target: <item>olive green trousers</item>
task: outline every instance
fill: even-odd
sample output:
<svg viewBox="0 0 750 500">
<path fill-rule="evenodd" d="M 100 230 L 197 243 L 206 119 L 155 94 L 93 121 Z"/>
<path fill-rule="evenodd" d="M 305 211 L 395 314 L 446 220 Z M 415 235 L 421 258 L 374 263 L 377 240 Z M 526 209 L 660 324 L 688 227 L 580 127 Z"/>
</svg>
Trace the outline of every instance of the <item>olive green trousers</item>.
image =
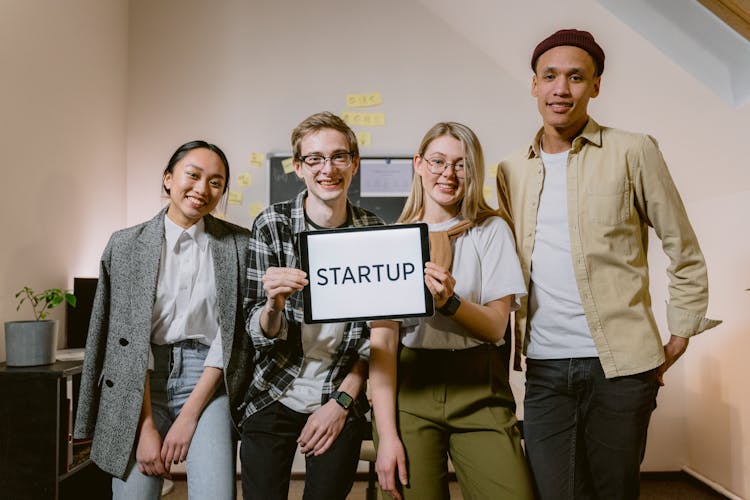
<svg viewBox="0 0 750 500">
<path fill-rule="evenodd" d="M 452 463 L 465 500 L 526 499 L 533 498 L 531 478 L 521 444 L 521 437 L 514 412 L 515 404 L 508 380 L 508 360 L 496 346 L 484 345 L 470 349 L 451 351 L 401 348 L 398 369 L 398 424 L 400 436 L 406 451 L 409 483 L 402 491 L 404 499 L 440 500 L 449 498 L 449 484 L 448 457 Z"/>
</svg>

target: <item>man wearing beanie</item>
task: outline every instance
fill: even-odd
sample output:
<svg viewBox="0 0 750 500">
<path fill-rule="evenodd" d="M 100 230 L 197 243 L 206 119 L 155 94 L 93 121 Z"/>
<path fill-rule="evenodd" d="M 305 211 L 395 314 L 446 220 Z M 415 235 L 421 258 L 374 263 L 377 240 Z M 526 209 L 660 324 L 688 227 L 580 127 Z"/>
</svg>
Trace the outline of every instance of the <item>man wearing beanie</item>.
<svg viewBox="0 0 750 500">
<path fill-rule="evenodd" d="M 639 496 L 639 468 L 644 454 L 648 424 L 665 371 L 685 352 L 690 337 L 720 323 L 704 317 L 709 299 L 706 266 L 695 235 L 655 139 L 599 125 L 587 113 L 588 100 L 598 96 L 606 54 L 589 32 L 567 29 L 556 32 L 538 44 L 532 55 L 532 91 L 544 124 L 531 142 L 499 164 L 497 184 L 500 204 L 512 214 L 523 273 L 530 291 L 515 316 L 516 346 L 522 346 L 527 358 L 524 430 L 526 448 L 539 498 L 546 499 L 600 498 L 633 500 Z M 670 339 L 663 345 L 650 305 L 647 247 L 648 226 L 654 228 L 670 261 L 667 315 Z"/>
</svg>

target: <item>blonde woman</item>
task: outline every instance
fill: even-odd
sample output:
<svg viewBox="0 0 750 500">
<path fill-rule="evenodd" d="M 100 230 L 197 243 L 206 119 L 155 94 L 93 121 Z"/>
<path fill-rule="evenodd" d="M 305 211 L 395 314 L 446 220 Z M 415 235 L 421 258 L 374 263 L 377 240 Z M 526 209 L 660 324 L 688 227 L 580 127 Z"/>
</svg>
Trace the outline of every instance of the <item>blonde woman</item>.
<svg viewBox="0 0 750 500">
<path fill-rule="evenodd" d="M 382 489 L 393 498 L 448 499 L 448 457 L 453 463 L 464 498 L 532 498 L 531 483 L 516 424 L 515 404 L 508 380 L 508 356 L 501 349 L 510 311 L 517 307 L 518 298 L 526 292 L 509 224 L 483 200 L 484 163 L 481 146 L 475 134 L 463 124 L 449 122 L 436 124 L 426 134 L 413 161 L 415 173 L 412 189 L 398 222 L 426 222 L 430 227 L 431 260 L 425 267 L 425 283 L 432 294 L 437 311 L 433 317 L 402 321 L 399 340 L 380 331 L 372 333 L 370 378 L 378 441 L 377 471 Z"/>
</svg>

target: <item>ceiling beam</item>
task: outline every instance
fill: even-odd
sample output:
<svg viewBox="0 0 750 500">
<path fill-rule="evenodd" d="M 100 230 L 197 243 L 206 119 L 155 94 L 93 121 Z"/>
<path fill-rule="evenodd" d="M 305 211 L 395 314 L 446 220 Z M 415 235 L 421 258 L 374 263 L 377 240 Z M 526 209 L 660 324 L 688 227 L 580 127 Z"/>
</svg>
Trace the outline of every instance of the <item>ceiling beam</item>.
<svg viewBox="0 0 750 500">
<path fill-rule="evenodd" d="M 721 19 L 728 25 L 747 40 L 750 41 L 750 0 L 698 0 L 701 4 Z"/>
</svg>

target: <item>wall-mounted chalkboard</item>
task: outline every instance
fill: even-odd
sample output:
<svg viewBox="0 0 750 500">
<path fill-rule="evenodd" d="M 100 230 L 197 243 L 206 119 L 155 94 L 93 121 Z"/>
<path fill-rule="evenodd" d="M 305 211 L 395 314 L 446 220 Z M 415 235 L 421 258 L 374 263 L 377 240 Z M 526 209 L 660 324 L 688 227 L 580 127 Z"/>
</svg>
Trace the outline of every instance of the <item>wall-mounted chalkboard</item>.
<svg viewBox="0 0 750 500">
<path fill-rule="evenodd" d="M 410 186 L 413 172 L 411 156 L 393 156 L 361 157 L 360 168 L 354 176 L 348 194 L 349 199 L 352 203 L 372 211 L 389 223 L 395 222 L 402 211 Z M 295 174 L 293 170 L 287 173 L 284 168 L 284 162 L 290 158 L 290 154 L 267 154 L 269 168 L 268 182 L 269 205 L 293 198 L 305 188 L 304 184 Z"/>
</svg>

